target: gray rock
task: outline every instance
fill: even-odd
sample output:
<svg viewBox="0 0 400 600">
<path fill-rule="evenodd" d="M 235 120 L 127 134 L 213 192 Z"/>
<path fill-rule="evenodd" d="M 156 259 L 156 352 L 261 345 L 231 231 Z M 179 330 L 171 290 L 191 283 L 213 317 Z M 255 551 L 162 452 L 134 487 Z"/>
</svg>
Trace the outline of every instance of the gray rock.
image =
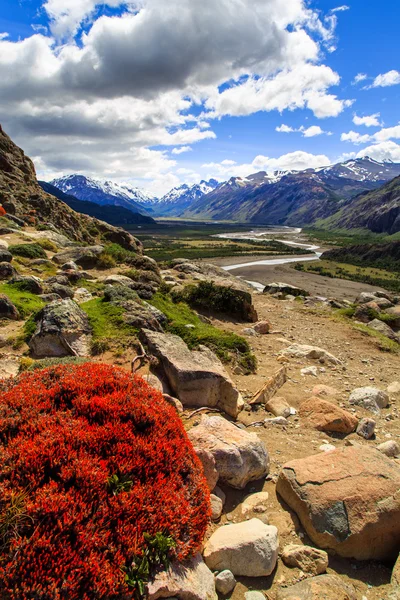
<svg viewBox="0 0 400 600">
<path fill-rule="evenodd" d="M 79 356 L 89 356 L 90 350 L 91 328 L 87 316 L 77 304 L 69 298 L 63 300 L 55 301 L 44 307 L 38 316 L 37 321 L 37 328 L 29 343 L 29 345 L 34 355 L 39 358 L 48 357 L 59 357 L 72 355 Z"/>
<path fill-rule="evenodd" d="M 52 294 L 56 294 L 63 299 L 68 298 L 72 299 L 74 296 L 74 290 L 69 286 L 64 285 L 57 283 L 51 284 L 53 285 L 48 286 L 48 293 Z"/>
<path fill-rule="evenodd" d="M 376 423 L 373 419 L 369 418 L 362 418 L 359 422 L 356 432 L 359 436 L 364 438 L 365 439 L 371 439 L 374 435 Z"/>
<path fill-rule="evenodd" d="M 336 365 L 341 364 L 341 361 L 336 357 L 330 353 L 323 349 L 318 347 L 307 345 L 293 344 L 279 353 L 283 356 L 290 356 L 296 358 L 305 358 L 318 360 L 322 360 Z"/>
<path fill-rule="evenodd" d="M 9 298 L 5 294 L 0 294 L 0 319 L 18 320 L 20 317 L 19 311 Z"/>
<path fill-rule="evenodd" d="M 64 271 L 78 271 L 79 269 L 78 265 L 73 261 L 70 261 L 65 263 L 61 266 L 61 269 Z"/>
<path fill-rule="evenodd" d="M 282 554 L 282 559 L 285 564 L 290 567 L 296 567 L 307 573 L 314 575 L 319 575 L 327 571 L 329 561 L 327 552 L 323 550 L 309 546 L 303 545 L 291 544 L 284 547 Z"/>
<path fill-rule="evenodd" d="M 368 323 L 367 322 L 367 326 L 371 329 L 378 332 L 392 340 L 400 343 L 400 336 L 394 332 L 392 328 L 384 322 L 378 319 L 374 319 Z"/>
<path fill-rule="evenodd" d="M 217 592 L 222 593 L 220 594 L 226 595 L 230 594 L 234 589 L 236 585 L 236 580 L 232 572 L 228 570 L 224 570 L 217 574 L 215 578 L 215 584 Z"/>
<path fill-rule="evenodd" d="M 205 406 L 212 407 L 218 407 L 231 416 L 235 418 L 243 407 L 243 401 L 238 391 L 218 358 L 209 349 L 205 348 L 200 351 L 191 351 L 182 339 L 176 335 L 153 332 L 145 329 L 141 333 L 142 337 L 150 352 L 159 359 L 173 392 L 185 406 L 201 407 Z"/>
<path fill-rule="evenodd" d="M 380 414 L 380 409 L 387 407 L 389 403 L 389 397 L 386 392 L 373 387 L 364 387 L 362 388 L 358 388 L 352 391 L 349 398 L 349 403 L 353 405 L 358 405 L 376 414 Z"/>
<path fill-rule="evenodd" d="M 15 276 L 16 272 L 14 268 L 10 263 L 11 262 L 0 262 L 0 280 L 3 280 L 8 279 Z"/>
<path fill-rule="evenodd" d="M 221 499 L 217 496 L 215 494 L 211 494 L 210 496 L 211 508 L 211 519 L 214 521 L 218 521 L 221 516 L 223 508 L 223 504 Z"/>
<path fill-rule="evenodd" d="M 6 249 L 2 247 L 0 247 L 0 262 L 6 262 L 11 263 L 13 259 L 13 255 Z"/>
<path fill-rule="evenodd" d="M 99 244 L 95 246 L 79 247 L 73 247 L 58 253 L 53 256 L 53 261 L 60 265 L 72 261 L 85 269 L 90 269 L 96 267 L 98 260 L 98 258 L 105 248 Z"/>
<path fill-rule="evenodd" d="M 40 278 L 34 276 L 30 276 L 16 275 L 10 281 L 10 283 L 15 285 L 21 290 L 29 292 L 35 294 L 40 295 L 44 293 L 42 282 Z"/>
<path fill-rule="evenodd" d="M 377 297 L 375 293 L 365 292 L 361 292 L 356 299 L 356 303 L 361 304 L 365 304 L 369 302 L 376 301 Z"/>
<path fill-rule="evenodd" d="M 172 563 L 168 571 L 163 570 L 157 573 L 155 577 L 148 583 L 148 600 L 158 600 L 164 598 L 170 598 L 175 595 L 181 600 L 217 600 L 217 595 L 215 589 L 214 577 L 208 567 L 204 564 L 200 553 L 190 560 L 183 563 Z"/>
<path fill-rule="evenodd" d="M 389 457 L 396 457 L 400 455 L 400 449 L 399 445 L 396 441 L 392 440 L 388 440 L 388 441 L 382 443 L 377 446 L 377 450 L 378 450 L 384 454 Z"/>
</svg>

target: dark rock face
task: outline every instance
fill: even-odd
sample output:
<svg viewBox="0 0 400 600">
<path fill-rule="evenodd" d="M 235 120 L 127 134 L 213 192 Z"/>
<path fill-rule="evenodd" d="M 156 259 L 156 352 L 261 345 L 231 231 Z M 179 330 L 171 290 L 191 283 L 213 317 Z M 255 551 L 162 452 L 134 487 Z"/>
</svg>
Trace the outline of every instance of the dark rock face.
<svg viewBox="0 0 400 600">
<path fill-rule="evenodd" d="M 15 269 L 14 269 L 10 263 L 11 262 L 0 262 L 0 280 L 4 280 L 14 276 L 16 273 Z"/>
<path fill-rule="evenodd" d="M 5 294 L 0 294 L 0 318 L 3 319 L 18 320 L 20 317 L 19 312 L 9 298 Z"/>
<path fill-rule="evenodd" d="M 37 318 L 37 328 L 29 343 L 29 345 L 36 358 L 52 357 L 75 356 L 89 356 L 89 344 L 91 336 L 91 328 L 86 314 L 75 302 L 70 299 L 63 299 L 54 301 L 42 309 Z"/>
<path fill-rule="evenodd" d="M 73 298 L 74 294 L 74 290 L 71 287 L 57 283 L 55 283 L 50 286 L 49 285 L 48 292 L 50 294 L 56 294 L 60 297 L 64 299 L 67 298 Z"/>
<path fill-rule="evenodd" d="M 7 262 L 11 263 L 13 258 L 12 254 L 6 249 L 0 247 L 0 262 Z"/>
<path fill-rule="evenodd" d="M 78 265 L 86 269 L 90 269 L 96 267 L 98 260 L 98 258 L 105 248 L 100 245 L 93 246 L 70 248 L 58 253 L 53 256 L 53 261 L 61 265 L 67 262 L 72 261 Z"/>
</svg>

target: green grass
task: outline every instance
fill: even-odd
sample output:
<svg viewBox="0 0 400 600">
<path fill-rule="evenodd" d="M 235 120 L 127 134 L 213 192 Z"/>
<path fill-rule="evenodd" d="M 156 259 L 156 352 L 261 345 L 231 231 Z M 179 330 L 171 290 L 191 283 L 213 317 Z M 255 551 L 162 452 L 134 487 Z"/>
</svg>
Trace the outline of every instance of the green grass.
<svg viewBox="0 0 400 600">
<path fill-rule="evenodd" d="M 33 371 L 38 369 L 42 369 L 54 366 L 62 365 L 77 364 L 82 364 L 90 361 L 90 359 L 82 358 L 80 357 L 71 356 L 67 357 L 48 358 L 36 360 L 29 358 L 22 358 L 21 363 L 20 371 Z"/>
<path fill-rule="evenodd" d="M 243 338 L 234 333 L 224 331 L 202 321 L 196 313 L 190 309 L 188 305 L 182 302 L 174 303 L 168 295 L 157 293 L 150 302 L 154 306 L 163 312 L 166 316 L 168 320 L 167 330 L 177 335 L 183 339 L 191 349 L 196 349 L 201 345 L 205 345 L 215 352 L 222 361 L 227 362 L 233 359 L 247 372 L 254 372 L 256 369 L 256 360 L 247 341 Z M 195 326 L 191 328 L 186 327 L 187 324 Z"/>
<path fill-rule="evenodd" d="M 383 351 L 387 352 L 396 353 L 396 354 L 400 353 L 400 344 L 395 341 L 390 339 L 384 335 L 379 332 L 372 329 L 366 325 L 360 323 L 356 323 L 352 326 L 356 329 L 365 335 L 375 339 L 374 340 L 377 342 L 378 347 Z"/>
<path fill-rule="evenodd" d="M 0 284 L 0 294 L 5 294 L 17 308 L 20 313 L 22 318 L 27 318 L 31 315 L 36 313 L 46 304 L 37 295 L 18 289 L 18 286 L 13 284 Z"/>
<path fill-rule="evenodd" d="M 119 342 L 129 337 L 136 336 L 138 332 L 137 329 L 127 324 L 123 319 L 124 309 L 108 302 L 101 298 L 95 298 L 91 300 L 80 305 L 80 306 L 88 316 L 90 324 L 93 330 L 93 340 L 98 342 L 102 341 Z"/>
<path fill-rule="evenodd" d="M 9 250 L 13 256 L 20 256 L 26 258 L 32 259 L 47 258 L 46 252 L 44 250 L 39 244 L 34 243 L 30 244 L 22 244 L 10 245 Z"/>
</svg>

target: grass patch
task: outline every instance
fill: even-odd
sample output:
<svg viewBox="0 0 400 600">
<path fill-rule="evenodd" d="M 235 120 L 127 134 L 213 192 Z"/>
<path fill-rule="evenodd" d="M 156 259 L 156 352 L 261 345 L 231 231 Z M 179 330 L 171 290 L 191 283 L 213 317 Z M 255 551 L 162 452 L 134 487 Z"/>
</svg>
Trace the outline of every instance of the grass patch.
<svg viewBox="0 0 400 600">
<path fill-rule="evenodd" d="M 82 364 L 90 361 L 89 359 L 78 357 L 71 356 L 69 357 L 49 358 L 34 360 L 28 357 L 21 358 L 20 371 L 33 371 L 38 369 L 42 369 L 53 366 L 74 364 L 75 365 Z"/>
<path fill-rule="evenodd" d="M 58 246 L 52 241 L 46 238 L 42 239 L 37 240 L 36 244 L 45 250 L 57 253 L 59 250 Z"/>
<path fill-rule="evenodd" d="M 174 303 L 170 296 L 158 293 L 153 296 L 150 303 L 164 313 L 168 320 L 167 331 L 175 334 L 182 338 L 191 349 L 195 349 L 202 345 L 209 347 L 224 362 L 228 362 L 234 360 L 248 373 L 256 371 L 256 360 L 247 341 L 243 338 L 234 333 L 224 331 L 202 321 L 199 317 L 187 304 L 182 302 Z M 191 324 L 194 327 L 186 327 Z"/>
<path fill-rule="evenodd" d="M 46 259 L 47 257 L 45 250 L 37 243 L 30 244 L 22 244 L 10 245 L 8 249 L 13 256 L 20 256 L 25 258 L 34 259 L 38 259 L 42 258 Z"/>
<path fill-rule="evenodd" d="M 39 311 L 45 304 L 43 300 L 36 295 L 26 291 L 19 289 L 17 284 L 0 284 L 0 294 L 5 294 L 17 308 L 20 313 L 22 318 L 27 318 L 31 315 Z"/>
<path fill-rule="evenodd" d="M 87 315 L 93 330 L 93 342 L 98 345 L 93 348 L 99 352 L 109 348 L 106 343 L 110 345 L 116 342 L 122 342 L 131 337 L 136 337 L 138 330 L 125 322 L 123 318 L 124 313 L 124 309 L 108 302 L 101 298 L 95 298 L 80 305 L 80 307 Z"/>
<path fill-rule="evenodd" d="M 389 352 L 393 353 L 398 354 L 400 353 L 400 344 L 390 339 L 381 333 L 370 328 L 366 325 L 358 323 L 354 323 L 354 328 L 359 331 L 365 335 L 370 337 L 374 339 L 379 349 L 385 352 Z"/>
<path fill-rule="evenodd" d="M 103 292 L 105 288 L 106 287 L 104 283 L 98 281 L 94 281 L 85 279 L 81 279 L 78 283 L 79 287 L 87 289 L 90 293 L 95 294 Z"/>
</svg>

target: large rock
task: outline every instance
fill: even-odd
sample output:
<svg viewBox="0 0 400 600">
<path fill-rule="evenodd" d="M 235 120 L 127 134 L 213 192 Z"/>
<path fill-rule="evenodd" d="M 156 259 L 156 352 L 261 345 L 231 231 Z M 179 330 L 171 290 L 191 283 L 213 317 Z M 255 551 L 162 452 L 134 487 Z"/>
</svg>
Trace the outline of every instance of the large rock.
<svg viewBox="0 0 400 600">
<path fill-rule="evenodd" d="M 386 392 L 373 387 L 365 387 L 361 388 L 357 388 L 350 393 L 349 402 L 352 405 L 357 405 L 376 414 L 379 414 L 381 408 L 386 408 L 389 403 L 389 397 Z"/>
<path fill-rule="evenodd" d="M 399 328 L 400 326 L 400 305 L 396 305 L 396 306 L 389 308 L 385 311 L 388 314 L 392 317 L 391 323 L 394 327 Z"/>
<path fill-rule="evenodd" d="M 11 284 L 16 286 L 19 290 L 28 292 L 33 294 L 40 295 L 44 293 L 43 287 L 41 279 L 35 276 L 30 276 L 16 275 L 8 282 Z"/>
<path fill-rule="evenodd" d="M 0 262 L 6 262 L 11 263 L 13 259 L 13 255 L 6 249 L 2 247 L 0 247 Z"/>
<path fill-rule="evenodd" d="M 233 575 L 251 577 L 261 577 L 270 575 L 275 568 L 278 552 L 278 531 L 276 527 L 263 524 L 259 519 L 252 519 L 242 523 L 223 526 L 216 530 L 206 544 L 203 555 L 207 566 L 213 570 L 230 570 Z"/>
<path fill-rule="evenodd" d="M 286 546 L 285 546 L 282 552 L 282 559 L 285 564 L 290 567 L 296 567 L 307 573 L 314 575 L 325 573 L 328 566 L 328 554 L 323 550 L 304 545 L 291 544 Z"/>
<path fill-rule="evenodd" d="M 216 468 L 216 462 L 214 456 L 210 451 L 205 448 L 195 446 L 194 449 L 203 467 L 204 475 L 206 479 L 210 491 L 213 491 L 217 483 L 219 478 L 219 474 Z"/>
<path fill-rule="evenodd" d="M 28 344 L 35 356 L 39 358 L 46 357 L 59 357 L 72 355 L 79 356 L 88 356 L 90 352 L 91 328 L 87 316 L 77 304 L 70 299 L 65 299 L 50 303 L 42 310 L 37 319 L 37 327 L 35 333 Z"/>
<path fill-rule="evenodd" d="M 388 600 L 400 600 L 400 554 L 393 569 L 391 579 L 391 589 Z"/>
<path fill-rule="evenodd" d="M 378 319 L 374 319 L 367 324 L 367 326 L 372 329 L 394 341 L 400 343 L 400 336 L 394 332 L 392 328 L 384 322 Z"/>
<path fill-rule="evenodd" d="M 321 431 L 344 433 L 348 434 L 354 432 L 358 423 L 358 419 L 350 413 L 332 403 L 317 397 L 312 397 L 301 403 L 299 410 L 299 414 L 307 425 Z"/>
<path fill-rule="evenodd" d="M 99 244 L 94 246 L 78 247 L 73 247 L 58 253 L 54 255 L 52 260 L 58 264 L 62 265 L 71 261 L 75 262 L 78 265 L 86 269 L 94 268 L 97 264 L 98 258 L 105 248 Z"/>
<path fill-rule="evenodd" d="M 217 596 L 215 588 L 214 577 L 199 554 L 190 560 L 183 563 L 173 563 L 167 572 L 164 570 L 157 574 L 153 580 L 148 583 L 148 600 L 156 600 L 166 598 L 176 597 L 180 600 L 217 600 Z"/>
<path fill-rule="evenodd" d="M 249 433 L 237 427 L 220 416 L 203 417 L 201 424 L 193 428 L 187 433 L 194 447 L 206 449 L 214 456 L 216 468 L 219 475 L 219 482 L 225 483 L 235 488 L 242 489 L 251 481 L 261 479 L 269 473 L 269 456 L 265 446 L 255 433 Z"/>
<path fill-rule="evenodd" d="M 0 293 L 0 319 L 18 320 L 20 317 L 19 311 L 16 307 L 6 295 Z"/>
<path fill-rule="evenodd" d="M 16 272 L 14 268 L 11 264 L 10 262 L 0 262 L 0 280 L 4 280 L 14 276 L 16 275 Z"/>
<path fill-rule="evenodd" d="M 281 356 L 290 356 L 294 358 L 304 358 L 320 360 L 326 362 L 334 364 L 341 364 L 341 361 L 336 357 L 330 353 L 323 349 L 318 347 L 307 345 L 293 344 L 280 352 Z"/>
<path fill-rule="evenodd" d="M 278 282 L 268 284 L 264 289 L 262 293 L 274 294 L 279 293 L 283 294 L 290 295 L 297 297 L 299 296 L 306 297 L 310 295 L 306 290 L 296 287 L 286 283 Z"/>
<path fill-rule="evenodd" d="M 400 544 L 400 466 L 376 450 L 361 446 L 340 449 L 289 462 L 282 468 L 277 484 L 277 491 L 284 500 L 298 515 L 307 533 L 316 545 L 345 557 L 353 557 L 360 560 L 376 559 L 381 560 L 390 559 L 399 552 Z"/>
<path fill-rule="evenodd" d="M 204 348 L 200 351 L 191 351 L 181 338 L 172 334 L 159 333 L 144 329 L 142 333 L 143 338 L 151 353 L 159 359 L 167 377 L 173 392 L 185 406 L 198 407 L 217 407 L 224 411 L 231 416 L 235 418 L 242 409 L 244 404 L 241 396 L 219 360 L 208 348 Z"/>
<path fill-rule="evenodd" d="M 359 600 L 354 587 L 350 584 L 346 583 L 343 579 L 336 575 L 321 575 L 307 579 L 287 588 L 278 590 L 275 600 Z"/>
</svg>

